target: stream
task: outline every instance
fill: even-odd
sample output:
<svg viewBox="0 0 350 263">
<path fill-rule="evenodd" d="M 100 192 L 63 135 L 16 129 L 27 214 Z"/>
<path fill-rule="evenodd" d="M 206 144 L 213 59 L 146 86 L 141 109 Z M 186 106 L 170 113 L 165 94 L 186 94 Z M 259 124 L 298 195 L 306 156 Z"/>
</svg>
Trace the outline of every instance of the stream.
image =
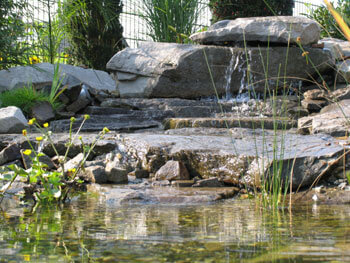
<svg viewBox="0 0 350 263">
<path fill-rule="evenodd" d="M 291 211 L 282 209 L 275 211 L 264 209 L 254 200 L 229 199 L 224 201 L 191 203 L 184 204 L 147 202 L 119 204 L 115 202 L 108 202 L 98 194 L 88 193 L 79 196 L 63 207 L 39 208 L 34 214 L 18 206 L 13 206 L 0 213 L 0 262 L 341 262 L 350 261 L 350 206 L 307 204 L 294 206 Z"/>
</svg>

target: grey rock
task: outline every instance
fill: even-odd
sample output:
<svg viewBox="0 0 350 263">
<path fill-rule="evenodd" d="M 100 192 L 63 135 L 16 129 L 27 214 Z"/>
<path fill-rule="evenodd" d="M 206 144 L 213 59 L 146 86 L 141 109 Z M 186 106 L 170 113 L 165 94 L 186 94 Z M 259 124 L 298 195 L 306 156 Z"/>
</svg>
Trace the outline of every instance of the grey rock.
<svg viewBox="0 0 350 263">
<path fill-rule="evenodd" d="M 332 54 L 333 57 L 337 59 L 341 59 L 342 57 L 346 57 L 350 56 L 350 43 L 347 41 L 339 39 L 333 38 L 324 38 L 319 41 L 319 43 L 324 43 L 325 47 L 323 48 L 328 49 L 329 49 Z"/>
<path fill-rule="evenodd" d="M 301 45 L 308 45 L 317 43 L 320 37 L 320 26 L 314 21 L 305 17 L 297 16 L 270 16 L 268 17 L 260 17 L 238 18 L 234 20 L 226 20 L 220 21 L 209 27 L 207 31 L 196 33 L 190 36 L 191 41 L 207 44 L 219 44 L 225 42 L 251 42 L 266 42 L 283 44 L 292 43 L 297 43 L 297 39 L 300 38 Z"/>
<path fill-rule="evenodd" d="M 45 101 L 44 102 L 40 102 L 33 106 L 32 110 L 31 108 L 32 115 L 38 122 L 40 124 L 46 123 L 55 118 L 55 114 L 51 104 L 49 102 Z"/>
<path fill-rule="evenodd" d="M 0 110 L 0 133 L 4 134 L 5 133 L 21 133 L 24 128 L 28 127 L 27 121 L 21 110 L 19 108 L 12 106 L 8 106 L 10 107 L 2 108 Z"/>
<path fill-rule="evenodd" d="M 128 173 L 130 172 L 130 168 L 126 165 L 121 164 L 118 162 L 112 161 L 114 162 L 108 162 L 105 169 L 107 176 L 107 181 L 111 183 L 119 184 L 123 184 L 128 183 Z"/>
<path fill-rule="evenodd" d="M 0 152 L 0 165 L 3 165 L 10 162 L 17 160 L 21 158 L 21 154 L 19 145 L 17 143 L 13 143 L 9 145 Z"/>
<path fill-rule="evenodd" d="M 301 105 L 311 113 L 316 112 L 320 112 L 322 108 L 328 104 L 327 101 L 323 100 L 321 100 L 305 99 L 301 101 Z"/>
<path fill-rule="evenodd" d="M 291 85 L 298 83 L 300 79 L 307 79 L 311 76 L 316 75 L 316 70 L 302 55 L 303 51 L 298 47 L 275 47 L 247 48 L 247 55 L 245 48 L 235 48 L 211 46 L 191 45 L 168 43 L 150 43 L 146 42 L 134 49 L 128 48 L 116 54 L 107 64 L 108 70 L 116 73 L 120 72 L 138 75 L 136 80 L 126 80 L 116 79 L 121 98 L 137 97 L 142 98 L 178 98 L 193 99 L 202 97 L 215 96 L 215 90 L 212 85 L 205 56 L 207 56 L 210 69 L 214 79 L 215 86 L 219 96 L 226 96 L 226 81 L 225 76 L 228 67 L 233 64 L 234 68 L 231 77 L 230 92 L 235 95 L 240 91 L 254 90 L 258 92 L 264 92 L 266 79 L 265 75 L 260 70 L 269 64 L 268 73 L 269 88 L 274 89 L 280 81 L 277 81 L 278 77 L 282 78 L 279 68 L 286 68 L 287 83 Z M 333 69 L 334 62 L 328 52 L 318 49 L 305 47 L 305 51 L 309 52 L 308 57 L 316 67 L 321 74 Z M 250 68 L 250 82 L 247 82 L 247 73 L 248 63 Z M 287 52 L 292 59 L 286 61 Z M 290 76 L 296 77 L 294 81 Z"/>
<path fill-rule="evenodd" d="M 342 83 L 349 83 L 350 81 L 350 60 L 346 60 L 344 61 L 339 62 L 336 64 L 337 76 L 337 82 Z"/>
<path fill-rule="evenodd" d="M 146 170 L 141 169 L 137 169 L 133 172 L 135 173 L 135 177 L 138 179 L 149 178 L 149 172 Z"/>
<path fill-rule="evenodd" d="M 311 134 L 316 134 L 320 133 L 327 134 L 334 136 L 345 136 L 349 134 L 350 128 L 349 124 L 350 108 L 350 100 L 343 100 L 338 103 L 334 103 L 327 106 L 322 109 L 321 113 L 315 115 L 310 117 L 304 117 L 299 120 L 298 129 L 301 130 L 307 125 Z"/>
<path fill-rule="evenodd" d="M 326 96 L 326 92 L 324 90 L 318 89 L 311 89 L 313 90 L 309 90 L 303 93 L 304 98 L 307 100 L 325 100 Z"/>
<path fill-rule="evenodd" d="M 79 154 L 75 156 L 75 157 L 71 159 L 67 162 L 66 162 L 64 166 L 66 172 L 67 171 L 73 169 L 78 169 L 80 164 L 81 164 L 84 158 L 84 154 L 83 153 L 79 153 Z M 61 166 L 58 170 L 58 171 L 62 171 Z"/>
<path fill-rule="evenodd" d="M 86 89 L 84 85 L 83 87 L 78 98 L 78 99 L 68 106 L 66 108 L 68 112 L 73 112 L 75 113 L 81 110 L 82 110 L 92 102 L 90 95 L 88 94 L 87 87 Z"/>
<path fill-rule="evenodd" d="M 35 67 L 27 66 L 22 66 L 11 68 L 8 70 L 0 70 L 0 78 L 2 81 L 0 85 L 0 92 L 26 86 L 28 83 L 32 83 L 34 87 L 41 87 L 51 85 L 53 77 L 55 65 L 48 63 L 40 63 L 35 65 Z M 111 78 L 107 72 L 96 70 L 86 69 L 65 64 L 59 64 L 59 70 L 62 78 L 67 78 L 63 83 L 69 86 L 73 86 L 80 82 L 81 83 L 87 85 L 90 89 L 107 91 L 108 92 L 112 92 L 116 91 L 116 82 Z"/>
<path fill-rule="evenodd" d="M 84 180 L 88 182 L 102 184 L 107 183 L 108 179 L 108 177 L 104 167 L 102 166 L 90 166 L 86 168 L 85 169 L 85 170 L 80 177 L 84 179 Z"/>
<path fill-rule="evenodd" d="M 335 90 L 331 92 L 330 96 L 334 101 L 349 100 L 350 100 L 350 85 L 346 85 L 348 86 L 342 88 L 338 88 Z"/>
<path fill-rule="evenodd" d="M 172 160 L 170 161 L 169 161 L 164 165 L 156 172 L 155 177 L 158 180 L 166 180 L 170 181 L 179 180 L 189 180 L 190 176 L 185 165 L 181 162 Z"/>
</svg>

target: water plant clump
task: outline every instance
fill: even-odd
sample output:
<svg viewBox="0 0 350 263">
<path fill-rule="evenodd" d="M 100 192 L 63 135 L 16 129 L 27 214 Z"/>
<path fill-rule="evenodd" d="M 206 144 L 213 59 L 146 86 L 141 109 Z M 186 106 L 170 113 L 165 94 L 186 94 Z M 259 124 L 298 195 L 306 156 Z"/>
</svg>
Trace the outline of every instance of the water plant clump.
<svg viewBox="0 0 350 263">
<path fill-rule="evenodd" d="M 66 151 L 64 155 L 60 156 L 52 140 L 52 133 L 49 129 L 48 122 L 40 126 L 36 119 L 29 120 L 28 124 L 35 127 L 40 131 L 41 135 L 36 137 L 34 142 L 28 137 L 27 130 L 22 130 L 22 135 L 26 138 L 29 148 L 22 150 L 22 156 L 31 164 L 31 168 L 26 170 L 14 164 L 1 168 L 0 175 L 0 179 L 7 182 L 0 190 L 1 197 L 0 202 L 1 203 L 6 193 L 17 179 L 26 183 L 24 200 L 33 200 L 35 204 L 64 203 L 75 190 L 79 189 L 83 182 L 79 177 L 79 173 L 84 169 L 84 165 L 99 140 L 110 130 L 106 127 L 96 135 L 92 143 L 89 145 L 84 144 L 83 140 L 79 133 L 85 122 L 90 118 L 89 115 L 84 115 L 84 118 L 77 131 L 73 134 L 72 130 L 73 124 L 76 120 L 73 116 L 71 119 L 70 124 L 69 138 L 66 144 Z M 83 156 L 80 162 L 74 168 L 67 168 L 66 165 L 69 152 L 75 139 L 79 139 L 81 143 Z M 42 157 L 44 157 L 43 148 L 46 143 L 50 144 L 58 159 L 59 168 L 55 170 L 50 169 L 47 164 L 43 161 Z"/>
</svg>

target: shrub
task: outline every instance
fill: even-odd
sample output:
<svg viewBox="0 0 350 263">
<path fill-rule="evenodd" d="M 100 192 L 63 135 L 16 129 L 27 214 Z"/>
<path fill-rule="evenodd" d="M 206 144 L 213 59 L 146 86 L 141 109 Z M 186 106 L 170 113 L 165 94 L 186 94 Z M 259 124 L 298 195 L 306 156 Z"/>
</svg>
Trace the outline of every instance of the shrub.
<svg viewBox="0 0 350 263">
<path fill-rule="evenodd" d="M 142 0 L 144 13 L 142 15 L 146 22 L 149 30 L 149 35 L 155 42 L 172 42 L 181 43 L 186 42 L 186 40 L 195 30 L 200 11 L 200 0 Z"/>
<path fill-rule="evenodd" d="M 64 0 L 60 7 L 60 17 L 64 23 L 65 28 L 70 46 L 68 52 L 70 56 L 76 64 L 82 64 L 91 68 L 105 70 L 106 64 L 113 55 L 125 47 L 122 37 L 123 29 L 119 21 L 119 16 L 122 11 L 122 2 L 119 0 Z"/>
<path fill-rule="evenodd" d="M 24 55 L 26 50 L 25 46 L 18 42 L 19 39 L 24 38 L 25 34 L 25 25 L 20 17 L 23 16 L 25 8 L 27 7 L 26 1 L 22 0 L 14 1 L 16 0 L 1 0 L 0 3 L 0 69 L 7 68 L 14 65 L 22 64 Z"/>
<path fill-rule="evenodd" d="M 334 18 L 327 8 L 326 6 L 320 6 L 316 8 L 310 8 L 306 16 L 316 21 L 320 24 L 322 28 L 321 35 L 323 37 L 331 37 L 345 40 L 344 34 L 342 32 L 339 28 Z M 335 9 L 343 18 L 346 22 L 350 23 L 350 2 L 347 0 L 338 0 Z"/>
<path fill-rule="evenodd" d="M 242 17 L 269 16 L 280 15 L 293 15 L 294 0 L 210 0 L 209 4 L 212 14 L 212 23 L 222 20 L 229 19 L 234 19 Z"/>
</svg>

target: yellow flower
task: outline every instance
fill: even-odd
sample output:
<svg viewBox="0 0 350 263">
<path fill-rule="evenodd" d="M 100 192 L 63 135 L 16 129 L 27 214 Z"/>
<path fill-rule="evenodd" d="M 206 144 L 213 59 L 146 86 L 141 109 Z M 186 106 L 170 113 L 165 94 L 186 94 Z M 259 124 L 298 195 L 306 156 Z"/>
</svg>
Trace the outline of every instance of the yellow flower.
<svg viewBox="0 0 350 263">
<path fill-rule="evenodd" d="M 110 131 L 106 126 L 105 128 L 104 126 L 103 131 L 104 134 L 110 132 Z"/>
<path fill-rule="evenodd" d="M 90 119 L 90 115 L 86 114 L 84 116 L 85 121 L 86 120 Z"/>
<path fill-rule="evenodd" d="M 304 57 L 308 55 L 310 53 L 308 51 L 304 51 L 302 54 L 302 57 Z"/>
<path fill-rule="evenodd" d="M 82 136 L 79 136 L 79 140 L 82 140 Z"/>
<path fill-rule="evenodd" d="M 73 123 L 77 120 L 76 119 L 75 117 L 71 117 L 70 121 Z"/>
<path fill-rule="evenodd" d="M 301 37 L 297 37 L 296 41 L 299 43 L 300 41 L 301 43 Z"/>
<path fill-rule="evenodd" d="M 71 168 L 73 169 L 68 169 L 68 172 L 73 173 L 77 172 L 76 171 L 76 168 Z"/>
<path fill-rule="evenodd" d="M 64 58 L 68 58 L 69 56 L 70 55 L 66 54 L 65 53 Z"/>
<path fill-rule="evenodd" d="M 28 156 L 31 155 L 32 151 L 30 149 L 26 149 L 28 150 L 23 151 L 23 154 Z"/>
<path fill-rule="evenodd" d="M 33 125 L 36 120 L 37 119 L 33 118 L 28 121 L 28 125 Z"/>
<path fill-rule="evenodd" d="M 41 136 L 37 137 L 36 138 L 37 141 L 42 141 L 43 139 L 43 137 Z"/>
<path fill-rule="evenodd" d="M 23 128 L 22 133 L 23 136 L 27 136 L 27 131 L 28 130 L 24 129 Z"/>
<path fill-rule="evenodd" d="M 49 126 L 49 124 L 48 123 L 44 123 L 43 126 L 44 128 L 48 128 Z"/>
<path fill-rule="evenodd" d="M 35 64 L 40 63 L 40 59 L 36 56 L 35 55 L 29 58 L 30 65 L 31 64 Z"/>
<path fill-rule="evenodd" d="M 0 61 L 3 61 L 3 59 L 4 58 L 0 57 Z"/>
</svg>

